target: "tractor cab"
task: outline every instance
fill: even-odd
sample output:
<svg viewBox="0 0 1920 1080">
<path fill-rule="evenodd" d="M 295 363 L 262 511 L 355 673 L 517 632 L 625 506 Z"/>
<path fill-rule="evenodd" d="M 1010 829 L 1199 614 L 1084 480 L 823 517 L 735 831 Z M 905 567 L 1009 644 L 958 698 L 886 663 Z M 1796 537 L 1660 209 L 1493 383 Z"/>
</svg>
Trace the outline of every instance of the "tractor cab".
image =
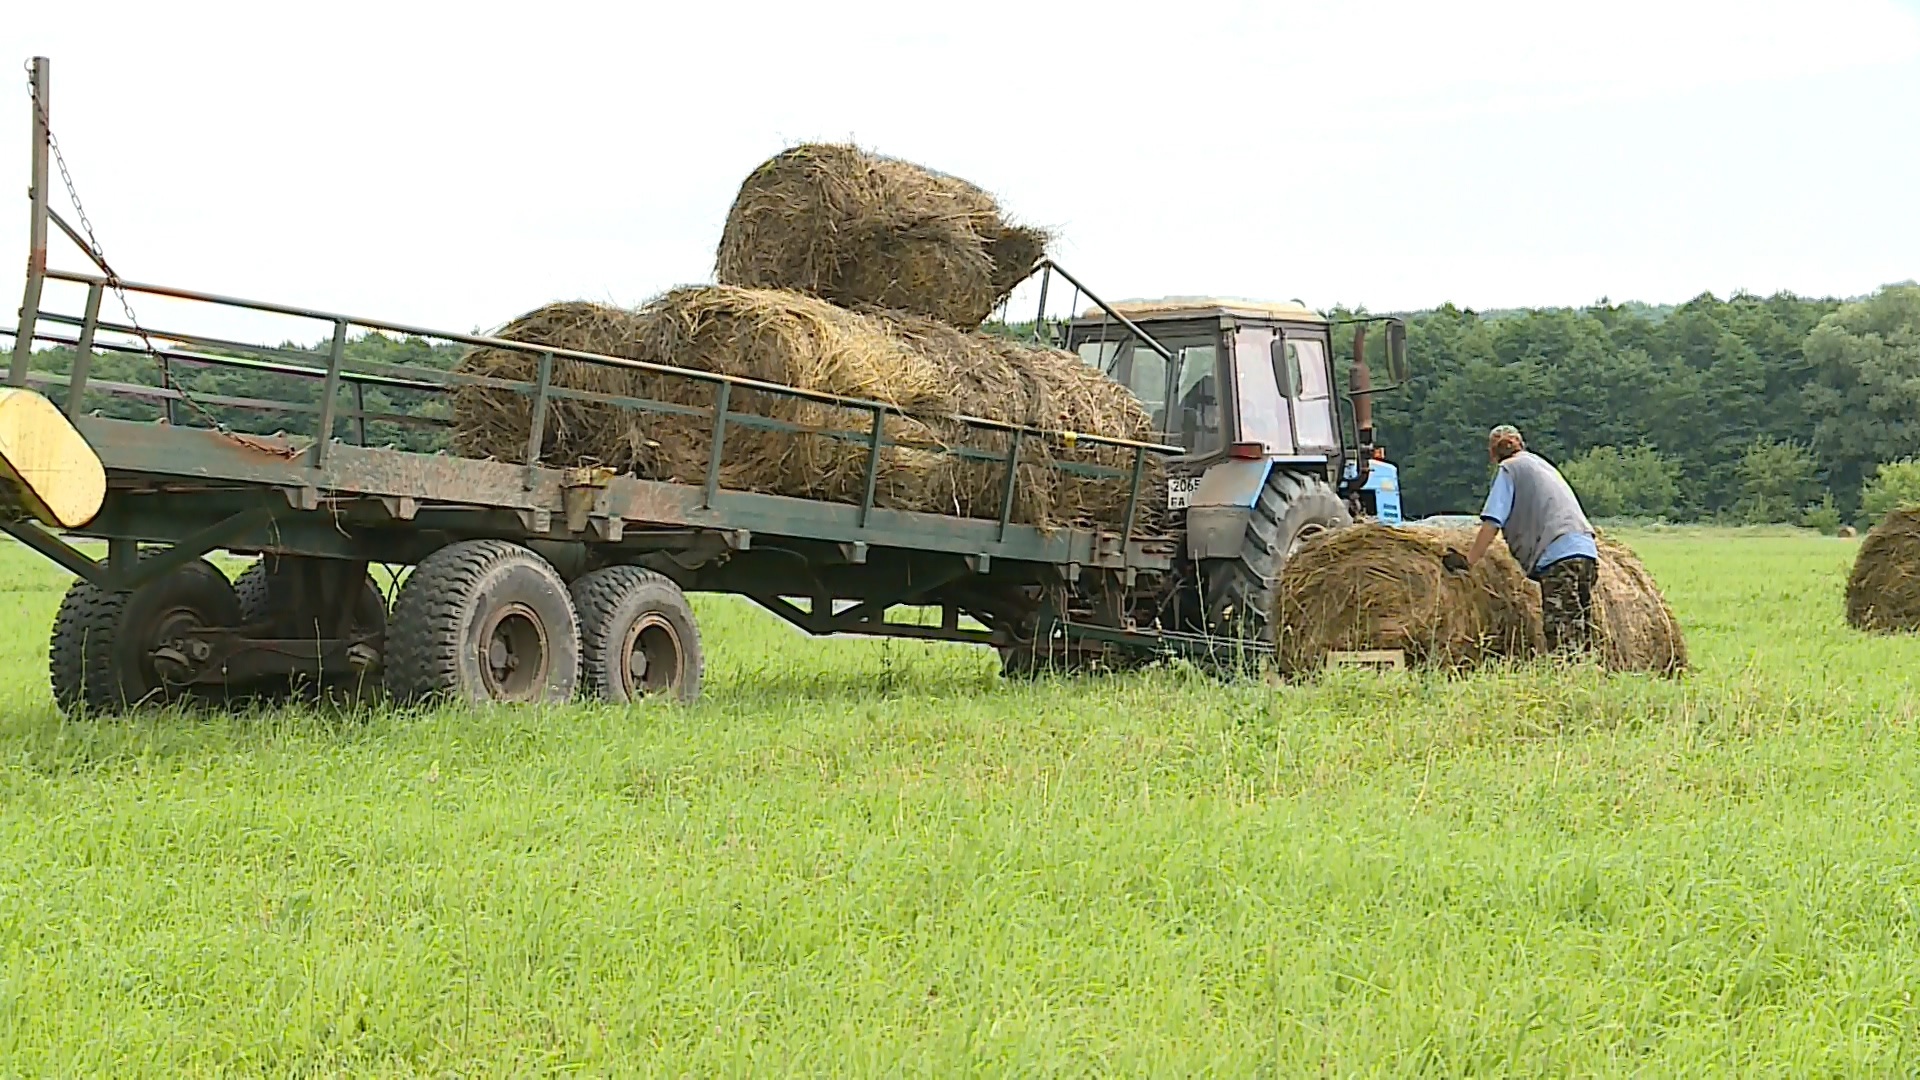
<svg viewBox="0 0 1920 1080">
<path fill-rule="evenodd" d="M 1206 298 L 1171 298 L 1092 308 L 1067 326 L 1067 344 L 1085 361 L 1128 387 L 1149 411 L 1155 438 L 1188 451 L 1170 463 L 1168 509 L 1186 510 L 1213 466 L 1233 461 L 1260 462 L 1315 473 L 1352 495 L 1380 490 L 1368 480 L 1375 459 L 1367 394 L 1373 389 L 1362 351 L 1356 354 L 1355 408 L 1343 407 L 1333 358 L 1330 319 L 1301 305 Z M 1397 321 L 1388 321 L 1387 360 L 1396 382 L 1404 376 L 1404 331 Z"/>
<path fill-rule="evenodd" d="M 1367 328 L 1385 322 L 1386 362 L 1396 384 L 1405 377 L 1404 325 L 1395 319 L 1355 318 L 1355 352 L 1344 401 L 1333 361 L 1332 320 L 1301 305 L 1206 298 L 1173 298 L 1097 306 L 1067 323 L 1065 343 L 1087 363 L 1127 386 L 1149 411 L 1156 440 L 1185 450 L 1168 461 L 1164 525 L 1180 539 L 1188 577 L 1176 592 L 1189 600 L 1177 621 L 1211 634 L 1272 639 L 1267 626 L 1274 582 L 1286 560 L 1311 538 L 1365 516 L 1398 520 L 1398 475 L 1375 452 L 1371 416 L 1372 376 L 1366 360 Z"/>
</svg>

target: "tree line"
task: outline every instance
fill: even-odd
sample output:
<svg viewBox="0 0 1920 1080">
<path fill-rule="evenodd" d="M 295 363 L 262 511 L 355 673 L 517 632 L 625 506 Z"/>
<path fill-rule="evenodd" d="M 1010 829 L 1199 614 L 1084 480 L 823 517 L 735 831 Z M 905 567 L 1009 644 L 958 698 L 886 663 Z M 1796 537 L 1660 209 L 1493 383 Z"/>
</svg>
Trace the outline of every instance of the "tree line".
<svg viewBox="0 0 1920 1080">
<path fill-rule="evenodd" d="M 1489 480 L 1485 433 L 1496 423 L 1513 423 L 1533 448 L 1560 466 L 1594 516 L 1795 523 L 1824 527 L 1871 519 L 1890 505 L 1920 500 L 1920 466 L 1904 464 L 1920 455 L 1920 287 L 1904 283 L 1851 302 L 1789 295 L 1701 297 L 1670 308 L 1600 303 L 1584 308 L 1480 313 L 1452 306 L 1408 316 L 1409 383 L 1376 399 L 1376 426 L 1400 472 L 1409 513 L 1476 512 Z"/>
</svg>

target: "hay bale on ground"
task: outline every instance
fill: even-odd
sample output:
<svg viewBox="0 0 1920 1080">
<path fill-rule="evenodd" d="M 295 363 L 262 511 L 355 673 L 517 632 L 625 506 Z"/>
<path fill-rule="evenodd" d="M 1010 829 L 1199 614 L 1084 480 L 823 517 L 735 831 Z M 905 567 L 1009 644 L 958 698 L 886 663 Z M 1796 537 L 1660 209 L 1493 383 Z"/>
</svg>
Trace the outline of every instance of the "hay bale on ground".
<svg viewBox="0 0 1920 1080">
<path fill-rule="evenodd" d="M 1678 674 L 1689 665 L 1685 639 L 1669 605 L 1637 556 L 1624 545 L 1603 534 L 1596 539 L 1600 557 L 1594 597 L 1596 627 L 1601 661 L 1611 671 Z"/>
<path fill-rule="evenodd" d="M 1541 648 L 1538 590 L 1500 544 L 1467 575 L 1450 574 L 1440 563 L 1448 548 L 1465 546 L 1456 531 L 1362 523 L 1315 538 L 1292 555 L 1278 577 L 1273 618 L 1278 670 L 1289 677 L 1320 669 L 1330 651 L 1401 649 L 1412 666 L 1459 670 L 1502 658 L 1523 659 L 1537 655 Z"/>
<path fill-rule="evenodd" d="M 1439 563 L 1448 548 L 1466 550 L 1473 531 L 1394 527 L 1368 523 L 1331 533 L 1306 545 L 1289 560 L 1276 589 L 1276 659 L 1283 675 L 1318 669 L 1329 651 L 1401 649 L 1413 665 L 1458 670 L 1496 659 L 1530 659 L 1544 649 L 1539 586 L 1526 578 L 1503 543 L 1497 542 L 1467 577 L 1448 574 Z M 1682 631 L 1648 572 L 1629 547 L 1600 535 L 1598 573 L 1594 597 L 1598 660 L 1611 671 L 1671 674 L 1685 669 L 1689 661 Z"/>
<path fill-rule="evenodd" d="M 883 311 L 850 311 L 795 293 L 716 286 L 678 289 L 633 312 L 584 303 L 556 304 L 515 320 L 499 337 L 736 375 L 885 402 L 920 415 L 887 420 L 888 447 L 883 453 L 875 498 L 880 507 L 998 518 L 1004 481 L 1003 466 L 941 452 L 956 447 L 998 456 L 1007 453 L 1007 438 L 941 418 L 956 413 L 1051 429 L 1144 440 L 1151 422 L 1132 394 L 1067 353 L 959 331 L 930 318 Z M 554 400 L 545 429 L 542 460 L 553 465 L 601 464 L 652 479 L 697 483 L 704 478 L 710 447 L 710 418 L 641 412 L 609 405 Z M 821 434 L 762 430 L 735 422 L 726 438 L 720 480 L 728 488 L 854 503 L 863 496 L 868 453 L 865 445 Z M 1123 520 L 1128 480 L 1078 477 L 1043 466 L 1049 459 L 1129 468 L 1126 451 L 1048 446 L 1025 438 L 1014 520 L 1044 527 L 1075 522 L 1116 526 Z M 529 398 L 511 391 L 468 387 L 455 394 L 455 449 L 466 456 L 521 459 L 531 416 Z M 713 404 L 712 388 L 685 378 L 560 359 L 552 376 L 555 385 L 705 408 Z M 869 413 L 767 393 L 735 392 L 729 408 L 819 430 L 865 432 L 872 421 Z M 460 371 L 523 380 L 535 377 L 535 357 L 501 349 L 475 349 L 462 361 Z M 1142 486 L 1141 522 L 1149 521 L 1164 490 L 1155 461 Z"/>
<path fill-rule="evenodd" d="M 993 197 L 966 181 L 848 145 L 804 144 L 780 153 L 754 170 L 744 182 L 728 214 L 715 264 L 718 281 L 735 286 L 797 290 L 847 307 L 872 306 L 932 317 L 966 330 L 977 327 L 1011 291 L 1047 247 L 1047 233 L 1005 222 Z"/>
<path fill-rule="evenodd" d="M 1902 632 L 1920 629 L 1920 509 L 1901 509 L 1890 512 L 1882 521 L 1871 528 L 1861 542 L 1846 590 L 1846 615 L 1849 623 L 1858 629 L 1874 632 Z"/>
</svg>

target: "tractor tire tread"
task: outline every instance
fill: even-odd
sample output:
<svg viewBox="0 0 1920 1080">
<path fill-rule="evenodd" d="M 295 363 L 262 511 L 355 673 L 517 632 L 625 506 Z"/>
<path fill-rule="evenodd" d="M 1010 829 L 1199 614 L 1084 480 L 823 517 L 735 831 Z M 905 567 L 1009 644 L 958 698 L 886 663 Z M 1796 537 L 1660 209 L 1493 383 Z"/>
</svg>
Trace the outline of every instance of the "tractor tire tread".
<svg viewBox="0 0 1920 1080">
<path fill-rule="evenodd" d="M 1320 511 L 1336 526 L 1352 521 L 1330 486 L 1321 478 L 1277 468 L 1272 471 L 1254 503 L 1240 557 L 1223 561 L 1212 585 L 1213 596 L 1210 606 L 1229 612 L 1242 635 L 1268 637 L 1273 585 L 1284 560 L 1286 544 L 1299 527 L 1289 531 L 1286 520 L 1298 507 L 1311 502 L 1325 502 Z"/>
</svg>

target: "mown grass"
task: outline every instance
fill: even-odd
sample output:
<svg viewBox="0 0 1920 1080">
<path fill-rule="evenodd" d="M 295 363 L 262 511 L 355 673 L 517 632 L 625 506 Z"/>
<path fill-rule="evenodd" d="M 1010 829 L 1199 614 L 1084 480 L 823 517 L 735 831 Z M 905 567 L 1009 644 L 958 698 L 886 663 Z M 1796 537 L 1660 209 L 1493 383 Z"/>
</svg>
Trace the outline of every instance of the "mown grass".
<svg viewBox="0 0 1920 1080">
<path fill-rule="evenodd" d="M 710 678 L 700 707 L 338 715 L 293 712 L 64 723 L 46 700 L 43 641 L 62 577 L 19 550 L 0 552 L 0 710 L 0 1072 L 47 1074 L 955 1073 L 1223 1075 L 1541 1073 L 1911 1074 L 1920 1055 L 1913 989 L 1920 980 L 1920 765 L 1913 680 L 1920 642 L 1857 636 L 1841 623 L 1841 586 L 1853 545 L 1821 538 L 1668 531 L 1633 536 L 1687 626 L 1698 672 L 1678 682 L 1534 669 L 1455 680 L 1355 675 L 1296 689 L 1215 685 L 1175 672 L 1025 686 L 1000 683 L 986 654 L 934 645 L 805 640 L 733 601 L 702 601 Z"/>
</svg>

